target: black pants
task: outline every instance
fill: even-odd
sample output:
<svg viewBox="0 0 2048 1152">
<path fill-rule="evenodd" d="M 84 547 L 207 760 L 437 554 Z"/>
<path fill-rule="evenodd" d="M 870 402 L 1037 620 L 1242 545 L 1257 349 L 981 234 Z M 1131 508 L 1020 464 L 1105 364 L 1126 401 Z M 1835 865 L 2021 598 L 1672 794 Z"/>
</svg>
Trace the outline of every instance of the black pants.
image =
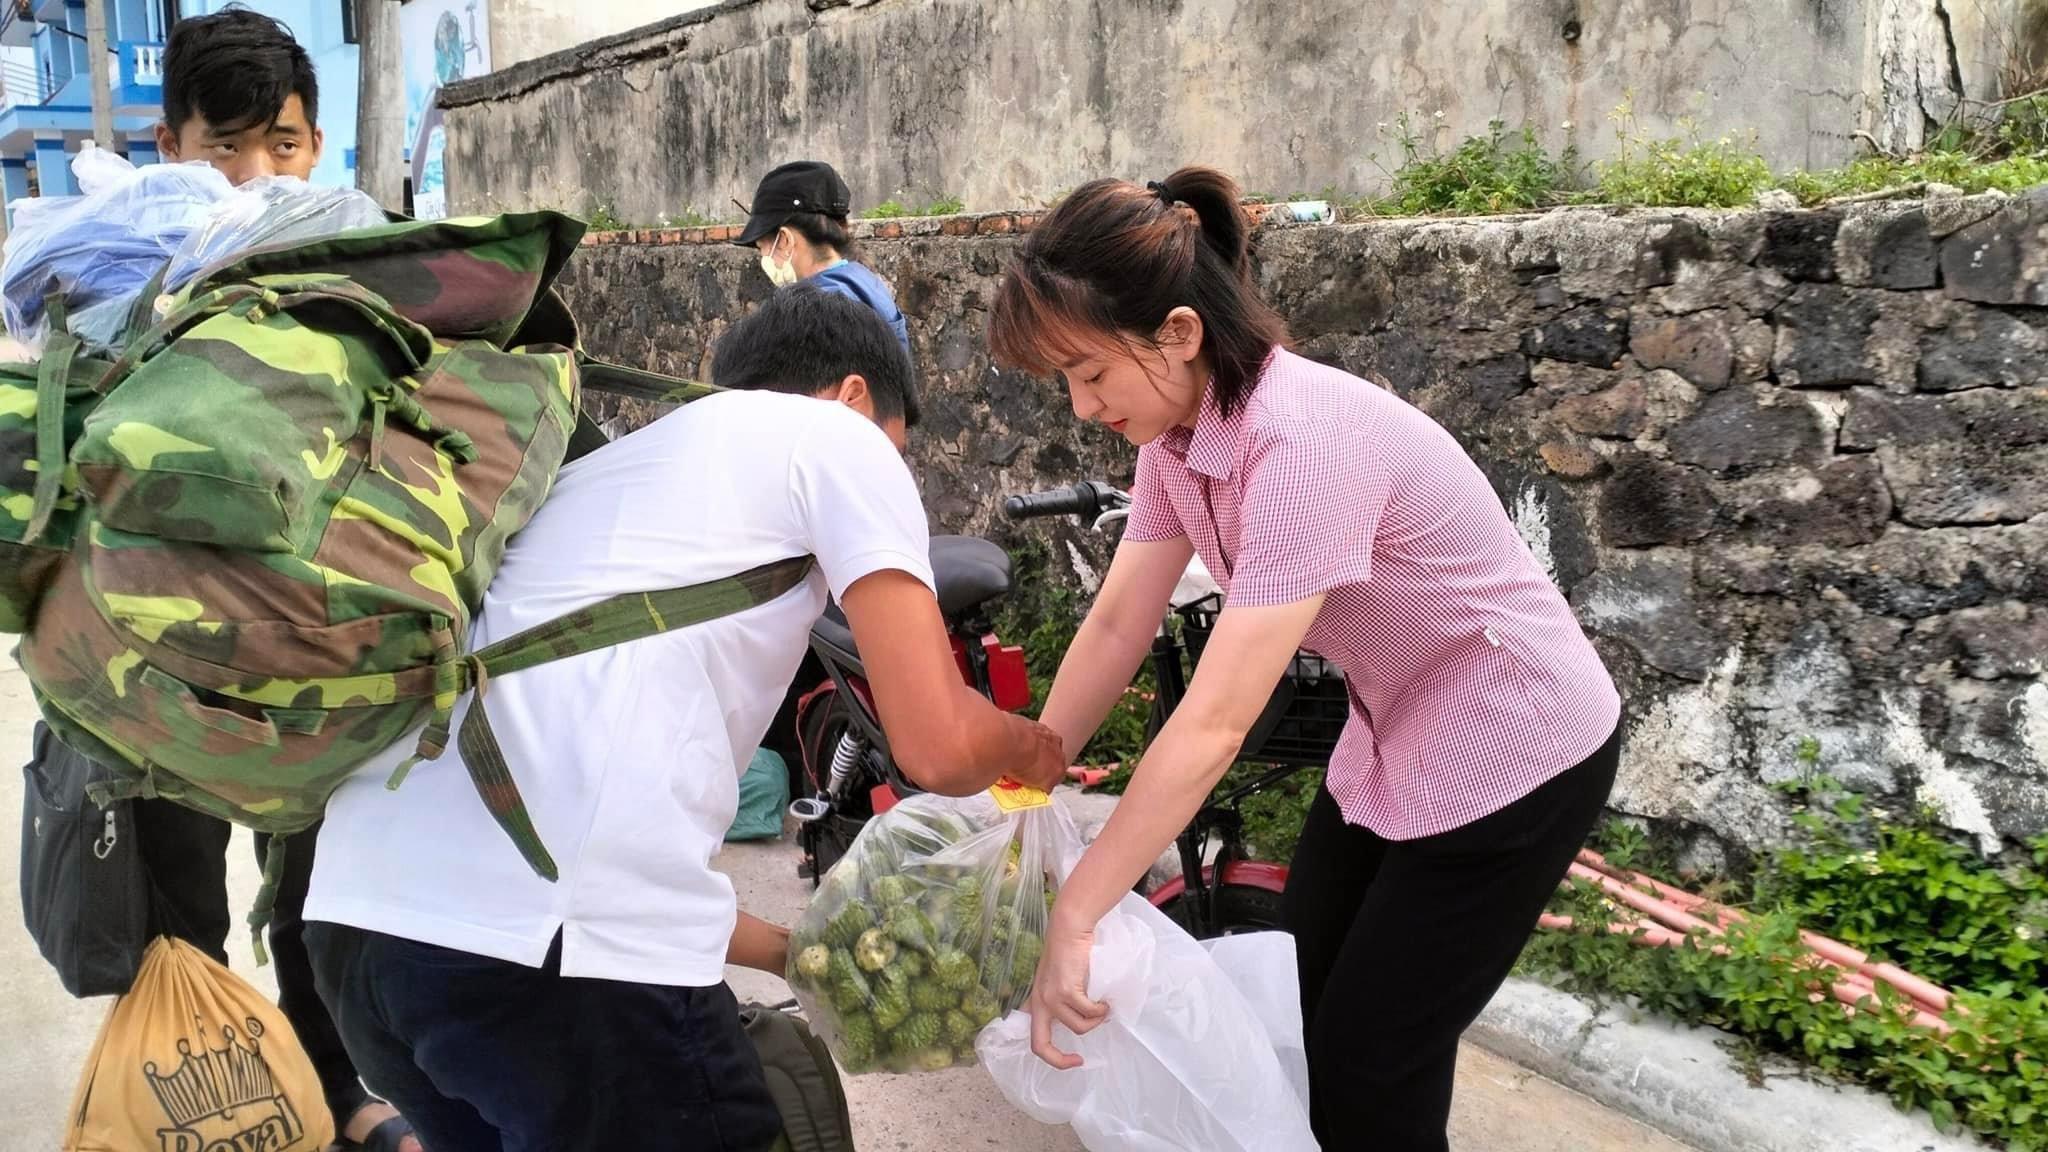
<svg viewBox="0 0 2048 1152">
<path fill-rule="evenodd" d="M 762 1152 L 779 1138 L 782 1124 L 754 1049 L 739 1020 L 737 1000 L 724 984 L 692 988 L 561 977 L 559 936 L 543 967 L 533 968 L 335 924 L 315 922 L 306 932 L 319 985 L 368 1084 L 402 1111 L 432 1152 L 576 1152 L 629 1148 L 639 1152 Z"/>
<path fill-rule="evenodd" d="M 226 885 L 227 851 L 232 828 L 228 823 L 162 799 L 143 799 L 135 803 L 135 819 L 143 859 L 154 886 L 151 934 L 175 936 L 226 964 L 225 942 L 233 924 Z M 317 826 L 284 839 L 286 857 L 267 942 L 279 989 L 279 1005 L 316 1070 L 338 1133 L 370 1099 L 343 1045 L 339 1031 L 317 993 L 304 939 L 303 911 L 315 859 Z M 259 833 L 255 848 L 260 865 L 270 840 Z"/>
<path fill-rule="evenodd" d="M 1596 820 L 1613 786 L 1619 751 L 1619 732 L 1592 756 L 1507 807 L 1456 830 L 1396 843 L 1344 822 L 1327 788 L 1314 799 L 1292 863 L 1285 898 L 1285 918 L 1296 942 L 1311 1085 L 1311 1121 L 1323 1148 L 1387 1152 L 1444 1152 L 1459 1039 L 1503 983 L 1547 903 Z"/>
</svg>

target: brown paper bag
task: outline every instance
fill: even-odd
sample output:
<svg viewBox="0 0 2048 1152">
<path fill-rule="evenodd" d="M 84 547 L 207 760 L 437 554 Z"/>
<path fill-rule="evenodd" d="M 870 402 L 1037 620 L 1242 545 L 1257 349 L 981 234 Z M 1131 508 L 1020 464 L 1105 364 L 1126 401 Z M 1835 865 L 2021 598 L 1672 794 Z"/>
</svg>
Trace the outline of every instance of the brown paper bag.
<svg viewBox="0 0 2048 1152">
<path fill-rule="evenodd" d="M 151 943 L 131 991 L 115 1000 L 84 1069 L 74 1097 L 64 1152 L 318 1152 L 334 1139 L 333 1126 L 315 1070 L 279 1009 L 246 983 L 191 945 L 165 936 Z"/>
</svg>

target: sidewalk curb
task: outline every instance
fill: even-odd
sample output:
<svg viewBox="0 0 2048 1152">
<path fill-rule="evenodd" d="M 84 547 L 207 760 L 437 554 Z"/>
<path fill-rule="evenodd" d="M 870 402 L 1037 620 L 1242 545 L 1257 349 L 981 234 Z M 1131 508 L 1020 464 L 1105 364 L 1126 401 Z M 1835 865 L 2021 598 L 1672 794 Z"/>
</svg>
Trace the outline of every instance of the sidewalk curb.
<svg viewBox="0 0 2048 1152">
<path fill-rule="evenodd" d="M 1650 1017 L 1635 1018 L 1623 1005 L 1597 1012 L 1580 998 L 1528 980 L 1510 979 L 1466 1035 L 1470 1041 L 1705 1152 L 1971 1152 L 1989 1152 L 1988 1146 L 1970 1139 L 1939 1135 L 1924 1113 L 1903 1114 L 1878 1094 L 1858 1087 L 1825 1085 L 1797 1077 L 1791 1064 L 1773 1066 L 1763 1087 L 1754 1087 L 1720 1047 L 1724 1033 Z"/>
</svg>

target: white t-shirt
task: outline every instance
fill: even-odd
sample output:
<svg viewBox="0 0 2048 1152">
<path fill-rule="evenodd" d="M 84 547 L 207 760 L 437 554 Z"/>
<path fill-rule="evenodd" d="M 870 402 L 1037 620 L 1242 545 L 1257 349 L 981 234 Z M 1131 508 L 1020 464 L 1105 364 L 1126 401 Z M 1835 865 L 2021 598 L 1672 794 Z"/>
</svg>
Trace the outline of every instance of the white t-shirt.
<svg viewBox="0 0 2048 1152">
<path fill-rule="evenodd" d="M 562 975 L 699 987 L 719 982 L 737 908 L 729 880 L 709 866 L 736 811 L 739 774 L 773 718 L 828 596 L 881 569 L 902 570 L 932 585 L 926 519 L 908 468 L 880 429 L 844 405 L 798 396 L 747 391 L 699 400 L 562 469 L 552 495 L 510 546 L 476 619 L 471 645 L 477 648 L 618 594 L 690 585 L 805 553 L 819 561 L 807 584 L 774 601 L 728 617 L 492 679 L 487 692 L 490 720 L 543 843 L 560 867 L 554 884 L 536 876 L 483 806 L 453 739 L 440 759 L 419 763 L 396 792 L 385 781 L 416 744 L 410 736 L 350 777 L 329 803 L 305 916 L 532 966 L 541 965 L 559 929 Z M 471 697 L 454 714 L 458 729 Z"/>
</svg>

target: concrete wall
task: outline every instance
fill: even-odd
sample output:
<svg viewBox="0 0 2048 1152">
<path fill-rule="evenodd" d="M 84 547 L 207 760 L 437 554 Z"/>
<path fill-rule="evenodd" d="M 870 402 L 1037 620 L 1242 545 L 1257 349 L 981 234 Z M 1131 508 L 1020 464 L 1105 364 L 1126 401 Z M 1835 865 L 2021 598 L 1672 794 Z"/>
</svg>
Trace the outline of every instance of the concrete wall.
<svg viewBox="0 0 2048 1152">
<path fill-rule="evenodd" d="M 857 206 L 958 194 L 981 210 L 1037 203 L 1101 174 L 1154 178 L 1189 160 L 1220 164 L 1263 193 L 1376 188 L 1393 162 L 1388 130 L 1405 111 L 1451 144 L 1497 115 L 1599 157 L 1615 146 L 1609 115 L 1631 92 L 1644 131 L 1665 132 L 1695 113 L 1709 133 L 1749 133 L 1778 167 L 1830 165 L 1856 154 L 1856 133 L 1908 150 L 1953 109 L 1959 94 L 1990 95 L 2028 0 L 1476 0 L 1302 4 L 1284 0 L 868 0 L 729 0 L 724 5 L 502 71 L 448 90 L 449 177 L 456 206 L 471 209 L 608 202 L 626 218 L 648 221 L 691 207 L 717 216 L 777 161 L 805 155 L 833 161 L 851 182 Z"/>
<path fill-rule="evenodd" d="M 1629 741 L 1615 807 L 1698 830 L 1703 859 L 1785 835 L 1788 804 L 1770 785 L 1816 771 L 1933 807 L 1987 841 L 2048 831 L 2048 243 L 2048 189 L 2023 202 L 1988 196 L 1790 214 L 1569 211 L 1528 218 L 1265 229 L 1261 234 L 1260 283 L 1289 319 L 1304 354 L 1379 378 L 1450 429 L 1488 472 L 1516 523 L 1578 609 L 1628 698 Z M 1053 383 L 991 371 L 985 310 L 1028 215 L 874 224 L 866 257 L 893 285 L 909 321 L 927 417 L 911 456 L 936 528 L 1010 533 L 994 516 L 1002 494 L 1098 476 L 1127 481 L 1134 455 L 1120 439 L 1075 421 Z M 702 373 L 714 337 L 770 289 L 752 259 L 712 232 L 621 235 L 583 249 L 564 282 L 594 352 L 683 374 Z M 1058 525 L 1056 555 L 1101 566 L 1095 538 Z M 621 428 L 650 417 L 648 409 L 612 408 Z"/>
<path fill-rule="evenodd" d="M 590 0 L 565 4 L 562 0 L 490 0 L 489 15 L 491 60 L 500 68 L 508 67 L 685 13 L 714 6 L 719 0 Z"/>
</svg>

